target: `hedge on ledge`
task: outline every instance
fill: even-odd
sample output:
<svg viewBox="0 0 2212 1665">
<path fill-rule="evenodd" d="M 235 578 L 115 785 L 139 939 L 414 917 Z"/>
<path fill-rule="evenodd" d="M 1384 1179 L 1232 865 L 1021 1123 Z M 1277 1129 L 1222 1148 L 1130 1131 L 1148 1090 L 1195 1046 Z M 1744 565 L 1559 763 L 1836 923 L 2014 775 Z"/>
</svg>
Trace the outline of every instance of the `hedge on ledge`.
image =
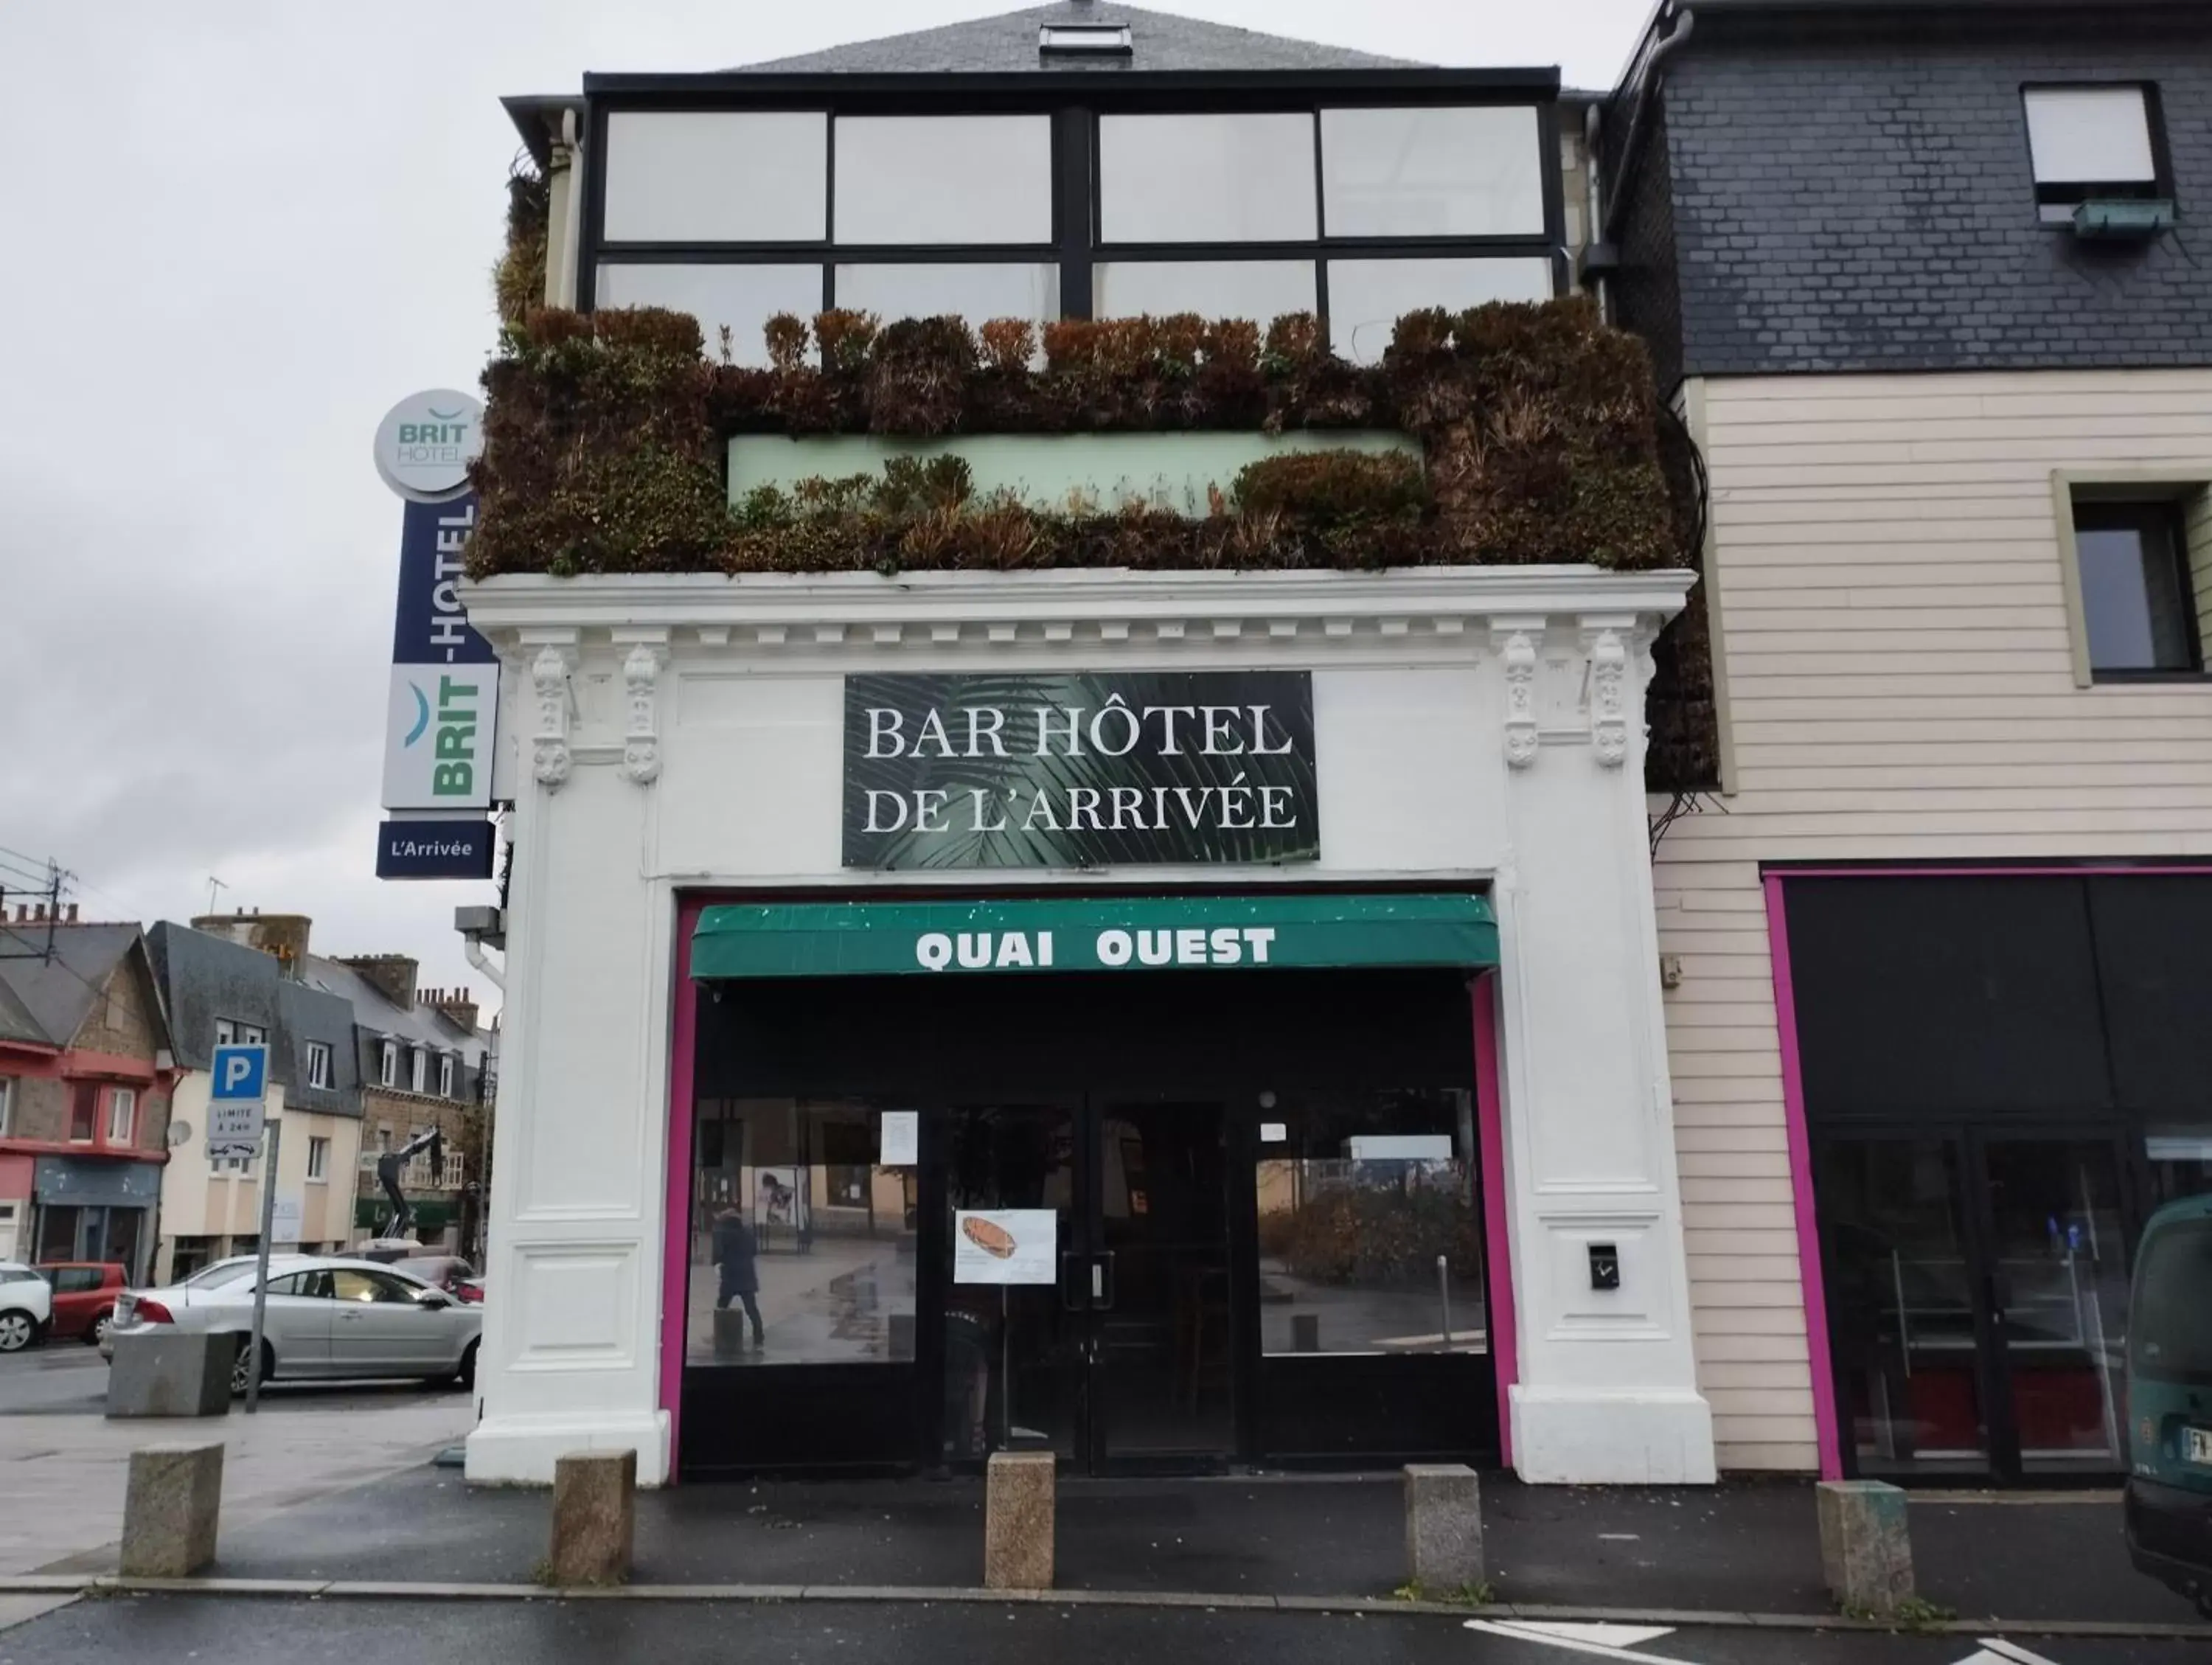
<svg viewBox="0 0 2212 1665">
<path fill-rule="evenodd" d="M 481 501 L 471 574 L 1042 568 L 1292 568 L 1580 562 L 1636 570 L 1683 562 L 1658 452 L 1653 374 L 1640 341 L 1603 325 L 1580 299 L 1406 314 L 1380 364 L 1357 368 L 1335 356 L 1310 313 L 1279 317 L 1269 326 L 1186 316 L 1048 324 L 993 319 L 973 331 L 956 317 L 893 322 L 844 311 L 769 322 L 767 369 L 707 360 L 695 319 L 661 309 L 532 312 L 486 372 L 486 449 L 472 471 Z M 1049 513 L 911 477 L 817 482 L 727 505 L 722 442 L 732 433 L 944 434 L 1379 427 L 1401 428 L 1422 441 L 1425 477 L 1389 457 L 1279 458 L 1248 471 L 1194 520 L 1143 507 L 1075 504 Z"/>
</svg>

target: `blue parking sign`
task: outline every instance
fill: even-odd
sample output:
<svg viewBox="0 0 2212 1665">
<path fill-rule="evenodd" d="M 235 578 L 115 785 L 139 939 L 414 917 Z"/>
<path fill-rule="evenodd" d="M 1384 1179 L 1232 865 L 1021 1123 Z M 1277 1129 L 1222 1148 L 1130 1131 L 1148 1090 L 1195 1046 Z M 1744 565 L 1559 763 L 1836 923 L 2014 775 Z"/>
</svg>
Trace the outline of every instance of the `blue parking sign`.
<svg viewBox="0 0 2212 1665">
<path fill-rule="evenodd" d="M 219 1044 L 214 1048 L 211 1062 L 212 1081 L 210 1097 L 214 1100 L 260 1101 L 265 1097 L 267 1050 L 265 1043 Z"/>
</svg>

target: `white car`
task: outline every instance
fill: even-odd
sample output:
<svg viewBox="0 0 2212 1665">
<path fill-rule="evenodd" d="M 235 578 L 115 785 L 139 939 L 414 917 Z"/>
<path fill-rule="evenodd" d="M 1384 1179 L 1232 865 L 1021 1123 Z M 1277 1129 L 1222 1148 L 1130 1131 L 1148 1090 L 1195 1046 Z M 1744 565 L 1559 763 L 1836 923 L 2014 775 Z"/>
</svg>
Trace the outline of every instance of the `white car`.
<svg viewBox="0 0 2212 1665">
<path fill-rule="evenodd" d="M 260 1370 L 262 1381 L 414 1377 L 472 1385 L 483 1309 L 465 1304 L 417 1279 L 365 1259 L 292 1255 L 270 1256 Z M 103 1353 L 112 1358 L 115 1339 L 163 1324 L 235 1337 L 233 1392 L 245 1393 L 252 1368 L 250 1344 L 255 1286 L 255 1261 L 246 1258 L 217 1262 L 177 1285 L 121 1294 Z"/>
<path fill-rule="evenodd" d="M 0 1353 L 20 1352 L 44 1334 L 52 1321 L 52 1288 L 42 1274 L 23 1263 L 0 1261 Z"/>
</svg>

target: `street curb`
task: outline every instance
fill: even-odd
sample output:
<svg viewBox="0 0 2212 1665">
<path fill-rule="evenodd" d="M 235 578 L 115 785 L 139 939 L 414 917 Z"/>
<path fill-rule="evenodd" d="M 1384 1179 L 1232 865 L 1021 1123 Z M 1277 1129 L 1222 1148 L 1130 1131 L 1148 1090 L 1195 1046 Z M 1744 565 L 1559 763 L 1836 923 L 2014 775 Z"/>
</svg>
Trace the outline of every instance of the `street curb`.
<svg viewBox="0 0 2212 1665">
<path fill-rule="evenodd" d="M 1261 1611 L 1392 1617 L 1417 1616 L 1547 1622 L 1617 1623 L 1687 1627 L 1897 1633 L 1906 1627 L 1836 1615 L 1501 1603 L 1480 1607 L 1361 1596 L 1260 1595 L 1245 1593 L 1091 1590 L 997 1590 L 974 1587 L 704 1584 L 553 1588 L 534 1583 L 450 1583 L 209 1577 L 173 1579 L 0 1575 L 0 1594 L 164 1595 L 325 1600 L 495 1601 L 629 1601 L 695 1602 L 1043 1606 Z M 1978 1637 L 1996 1634 L 2088 1639 L 2212 1641 L 2212 1625 L 2094 1620 L 2016 1619 L 1987 1616 L 1916 1627 L 1913 1633 Z"/>
</svg>

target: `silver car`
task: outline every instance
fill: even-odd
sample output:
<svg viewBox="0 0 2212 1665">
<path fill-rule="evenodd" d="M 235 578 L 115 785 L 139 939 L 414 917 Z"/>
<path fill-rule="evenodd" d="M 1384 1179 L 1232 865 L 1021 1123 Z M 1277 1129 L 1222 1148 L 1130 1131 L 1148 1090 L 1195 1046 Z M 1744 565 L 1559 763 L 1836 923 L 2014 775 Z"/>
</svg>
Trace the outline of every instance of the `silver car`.
<svg viewBox="0 0 2212 1665">
<path fill-rule="evenodd" d="M 262 1381 L 415 1376 L 472 1386 L 483 1313 L 420 1280 L 371 1261 L 294 1255 L 270 1256 L 260 1370 Z M 245 1393 L 253 1365 L 249 1354 L 256 1264 L 249 1258 L 217 1262 L 177 1285 L 121 1294 L 103 1354 L 112 1358 L 114 1339 L 164 1324 L 234 1336 L 237 1352 L 231 1381 L 234 1393 Z"/>
<path fill-rule="evenodd" d="M 19 1262 L 0 1261 L 0 1352 L 16 1352 L 35 1341 L 51 1325 L 52 1289 L 41 1274 L 29 1266 Z"/>
</svg>

